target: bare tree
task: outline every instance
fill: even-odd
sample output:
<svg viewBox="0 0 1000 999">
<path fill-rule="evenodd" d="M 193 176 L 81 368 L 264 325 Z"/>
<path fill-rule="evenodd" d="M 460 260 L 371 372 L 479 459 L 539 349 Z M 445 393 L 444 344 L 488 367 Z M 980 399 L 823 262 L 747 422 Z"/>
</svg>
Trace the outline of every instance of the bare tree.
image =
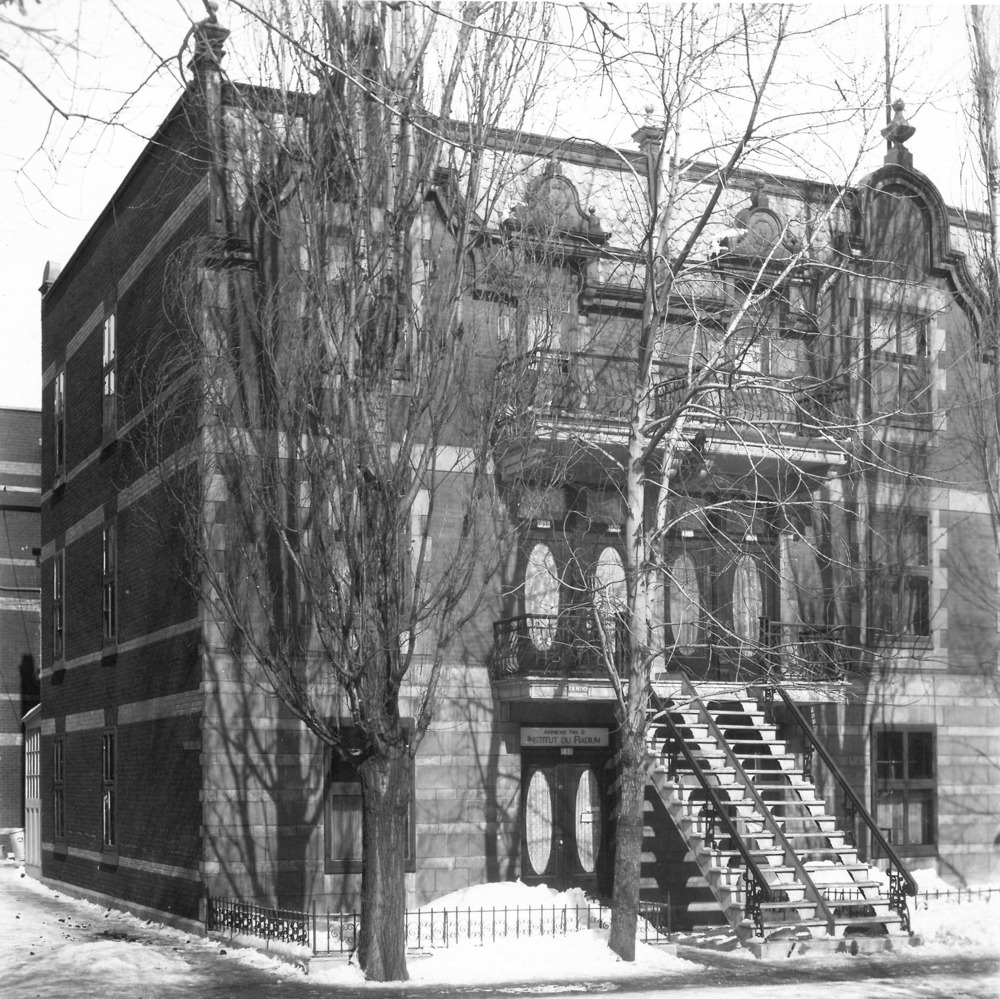
<svg viewBox="0 0 1000 999">
<path fill-rule="evenodd" d="M 997 82 L 998 39 L 996 22 L 991 12 L 978 4 L 966 9 L 971 61 L 971 97 L 968 115 L 972 140 L 971 167 L 976 190 L 973 203 L 979 203 L 984 223 L 972 241 L 973 263 L 983 295 L 979 328 L 971 331 L 959 372 L 962 381 L 970 456 L 989 505 L 997 554 L 1000 558 L 1000 200 L 1000 149 L 997 138 L 998 91 Z"/>
<path fill-rule="evenodd" d="M 512 6 L 311 5 L 294 12 L 278 3 L 267 9 L 245 5 L 263 31 L 261 77 L 281 81 L 272 89 L 226 85 L 224 99 L 212 73 L 203 76 L 218 232 L 176 259 L 171 303 L 179 319 L 164 383 L 162 351 L 155 361 L 160 454 L 195 435 L 199 462 L 169 479 L 181 507 L 192 514 L 185 532 L 219 639 L 251 679 L 290 708 L 306 727 L 359 773 L 362 801 L 360 964 L 370 980 L 405 980 L 404 855 L 415 754 L 434 713 L 443 671 L 501 556 L 504 523 L 489 460 L 499 406 L 490 370 L 477 359 L 482 325 L 469 300 L 479 230 L 505 173 L 502 161 L 483 166 L 485 133 L 516 104 L 515 119 L 532 107 L 550 11 Z M 198 27 L 199 58 L 214 71 L 225 32 L 213 16 Z M 467 124 L 451 125 L 455 105 L 469 114 Z"/>
</svg>

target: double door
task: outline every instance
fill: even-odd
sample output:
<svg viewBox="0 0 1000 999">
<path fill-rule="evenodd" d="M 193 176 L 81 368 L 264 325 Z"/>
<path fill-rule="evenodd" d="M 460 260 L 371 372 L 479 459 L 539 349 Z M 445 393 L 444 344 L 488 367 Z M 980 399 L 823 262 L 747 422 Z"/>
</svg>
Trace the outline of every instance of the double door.
<svg viewBox="0 0 1000 999">
<path fill-rule="evenodd" d="M 563 750 L 554 752 L 526 752 L 522 758 L 521 879 L 528 884 L 544 884 L 559 890 L 579 887 L 592 894 L 601 894 L 606 887 L 608 839 L 605 768 L 607 756 L 579 750 Z"/>
</svg>

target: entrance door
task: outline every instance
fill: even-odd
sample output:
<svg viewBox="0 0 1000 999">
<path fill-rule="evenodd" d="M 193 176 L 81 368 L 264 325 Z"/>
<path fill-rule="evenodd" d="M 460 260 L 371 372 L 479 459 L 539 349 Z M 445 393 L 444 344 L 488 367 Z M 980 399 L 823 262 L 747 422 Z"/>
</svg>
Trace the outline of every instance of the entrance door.
<svg viewBox="0 0 1000 999">
<path fill-rule="evenodd" d="M 522 770 L 522 880 L 528 884 L 545 884 L 558 890 L 579 887 L 598 895 L 604 872 L 607 834 L 603 771 L 603 759 L 573 759 L 545 754 L 525 754 Z"/>
</svg>

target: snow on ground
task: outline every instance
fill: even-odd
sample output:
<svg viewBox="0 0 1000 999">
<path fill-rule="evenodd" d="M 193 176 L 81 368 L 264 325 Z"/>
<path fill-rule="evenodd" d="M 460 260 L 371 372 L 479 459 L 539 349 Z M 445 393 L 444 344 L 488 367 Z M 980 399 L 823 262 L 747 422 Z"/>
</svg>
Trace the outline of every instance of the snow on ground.
<svg viewBox="0 0 1000 999">
<path fill-rule="evenodd" d="M 0 870 L 0 957 L 4 996 L 66 995 L 60 983 L 91 984 L 107 997 L 106 983 L 115 982 L 114 995 L 142 995 L 151 982 L 157 985 L 156 995 L 185 995 L 206 975 L 216 978 L 218 961 L 224 961 L 226 980 L 233 984 L 240 975 L 264 972 L 274 980 L 297 980 L 317 984 L 356 986 L 364 984 L 360 969 L 343 961 L 313 961 L 308 978 L 297 968 L 276 961 L 259 952 L 201 938 L 93 904 L 65 897 L 9 868 Z M 621 963 L 607 947 L 607 929 L 593 928 L 556 936 L 509 939 L 483 945 L 469 942 L 408 956 L 411 983 L 429 985 L 575 981 L 618 981 L 689 976 L 699 966 L 660 948 L 637 943 L 635 963 Z M 910 900 L 914 929 L 923 940 L 922 952 L 992 957 L 1000 954 L 1000 887 L 989 901 Z M 510 882 L 469 888 L 437 899 L 427 909 L 577 908 L 589 905 L 582 891 L 562 892 Z M 947 890 L 948 886 L 931 870 L 913 872 L 922 891 Z M 805 958 L 811 962 L 838 962 L 851 959 L 840 955 Z M 727 959 L 754 959 L 744 951 L 727 955 Z M 19 897 L 13 906 L 6 892 L 15 887 Z M 39 973 L 44 977 L 46 990 L 38 991 Z M 18 991 L 16 987 L 30 985 L 30 991 Z"/>
<path fill-rule="evenodd" d="M 553 936 L 525 935 L 527 909 L 543 910 L 546 923 L 561 925 L 560 910 L 566 910 L 567 923 L 574 925 L 579 918 L 585 926 L 588 911 L 596 917 L 597 911 L 580 888 L 560 892 L 542 885 L 529 887 L 518 880 L 468 887 L 438 898 L 421 910 L 420 922 L 426 933 L 432 909 L 440 926 L 441 910 L 459 911 L 463 929 L 471 911 L 475 934 L 479 926 L 479 909 L 487 938 L 492 924 L 492 910 L 507 910 L 509 927 L 514 927 L 519 909 L 522 937 L 481 944 L 477 939 L 435 949 L 407 958 L 411 984 L 436 984 L 501 983 L 522 981 L 543 982 L 592 979 L 609 980 L 636 979 L 689 972 L 697 966 L 655 946 L 637 942 L 635 963 L 622 962 L 607 947 L 608 929 L 595 927 Z M 312 963 L 309 979 L 325 984 L 356 985 L 363 982 L 363 975 L 356 965 Z"/>
</svg>

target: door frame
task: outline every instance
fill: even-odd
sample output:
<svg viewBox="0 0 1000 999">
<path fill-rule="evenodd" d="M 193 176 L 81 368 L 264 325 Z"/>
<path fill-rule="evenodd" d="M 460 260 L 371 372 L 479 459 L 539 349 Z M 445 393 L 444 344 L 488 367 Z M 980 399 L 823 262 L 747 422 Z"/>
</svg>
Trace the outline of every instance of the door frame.
<svg viewBox="0 0 1000 999">
<path fill-rule="evenodd" d="M 574 746 L 570 747 L 522 747 L 518 829 L 520 852 L 520 878 L 527 884 L 545 884 L 557 890 L 580 887 L 593 896 L 610 895 L 610 844 L 611 832 L 608 764 L 613 758 L 611 747 L 591 748 Z M 535 767 L 553 767 L 559 772 L 558 785 L 553 791 L 553 851 L 562 847 L 554 874 L 534 874 L 529 872 L 527 847 L 526 804 L 531 770 Z M 578 860 L 575 830 L 575 787 L 571 790 L 566 785 L 565 771 L 574 766 L 591 768 L 595 774 L 601 803 L 599 845 L 593 873 L 571 872 Z M 557 844 L 560 830 L 563 835 Z"/>
</svg>

